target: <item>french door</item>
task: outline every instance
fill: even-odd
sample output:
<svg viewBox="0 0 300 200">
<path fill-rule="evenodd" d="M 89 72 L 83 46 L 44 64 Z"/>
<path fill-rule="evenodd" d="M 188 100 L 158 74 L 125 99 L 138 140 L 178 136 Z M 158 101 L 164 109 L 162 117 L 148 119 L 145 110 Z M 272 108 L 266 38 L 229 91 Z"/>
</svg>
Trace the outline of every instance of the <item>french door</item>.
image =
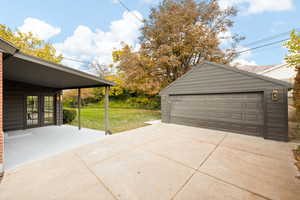
<svg viewBox="0 0 300 200">
<path fill-rule="evenodd" d="M 54 97 L 52 96 L 44 96 L 43 99 L 44 97 L 43 106 L 43 123 L 45 125 L 54 124 L 55 109 L 54 104 Z"/>
<path fill-rule="evenodd" d="M 55 120 L 55 103 L 54 99 L 55 99 L 53 95 L 35 95 L 37 96 L 31 95 L 33 96 L 26 96 L 26 127 L 28 128 L 37 127 L 41 126 L 54 124 Z"/>
<path fill-rule="evenodd" d="M 26 126 L 29 127 L 35 127 L 40 125 L 40 100 L 39 96 L 27 96 L 26 99 Z"/>
</svg>

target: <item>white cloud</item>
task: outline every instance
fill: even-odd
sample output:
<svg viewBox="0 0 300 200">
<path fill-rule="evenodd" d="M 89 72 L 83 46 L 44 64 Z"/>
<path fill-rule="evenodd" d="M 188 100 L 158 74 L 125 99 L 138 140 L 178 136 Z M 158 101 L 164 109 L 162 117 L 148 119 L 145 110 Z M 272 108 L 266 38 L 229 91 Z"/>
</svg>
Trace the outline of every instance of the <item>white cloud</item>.
<svg viewBox="0 0 300 200">
<path fill-rule="evenodd" d="M 221 43 L 221 47 L 226 47 L 233 42 L 232 37 L 233 36 L 230 30 L 229 30 L 225 32 L 221 32 L 218 34 L 218 38 L 219 38 Z"/>
<path fill-rule="evenodd" d="M 248 52 L 245 52 L 239 55 L 240 56 L 235 59 L 235 60 L 230 63 L 233 65 L 257 65 L 257 63 L 253 60 L 251 60 L 252 55 L 251 51 L 246 51 Z M 237 48 L 237 52 L 243 51 L 248 49 L 242 46 L 240 46 Z"/>
<path fill-rule="evenodd" d="M 24 20 L 24 24 L 18 28 L 20 31 L 25 33 L 32 32 L 34 36 L 35 36 L 43 40 L 47 40 L 52 37 L 60 33 L 61 31 L 61 29 L 53 26 L 41 20 L 34 18 L 27 18 Z"/>
<path fill-rule="evenodd" d="M 159 2 L 159 0 L 140 0 L 144 3 L 149 4 L 155 4 Z"/>
<path fill-rule="evenodd" d="M 82 60 L 90 61 L 95 61 L 100 64 L 112 64 L 112 58 L 111 54 L 114 49 L 118 49 L 122 47 L 121 43 L 123 42 L 136 48 L 137 44 L 137 38 L 141 35 L 139 30 L 143 24 L 132 14 L 134 14 L 142 19 L 142 15 L 137 11 L 132 11 L 132 13 L 128 12 L 124 12 L 122 18 L 118 20 L 111 22 L 109 31 L 105 32 L 100 29 L 92 30 L 86 26 L 80 25 L 75 29 L 74 33 L 63 42 L 55 44 L 54 45 L 59 52 L 63 53 L 64 56 Z M 64 59 L 63 62 L 64 64 L 78 68 L 80 64 Z"/>
<path fill-rule="evenodd" d="M 240 10 L 245 12 L 249 14 L 260 13 L 270 11 L 284 11 L 291 10 L 293 7 L 293 2 L 294 0 L 248 0 L 219 0 L 219 5 L 220 3 L 221 8 L 225 8 L 229 6 L 240 6 Z"/>
<path fill-rule="evenodd" d="M 235 59 L 231 64 L 235 66 L 237 65 L 240 66 L 250 66 L 248 65 L 252 66 L 256 66 L 257 64 L 255 61 L 251 60 L 250 61 L 245 59 L 239 58 L 237 59 Z"/>
</svg>

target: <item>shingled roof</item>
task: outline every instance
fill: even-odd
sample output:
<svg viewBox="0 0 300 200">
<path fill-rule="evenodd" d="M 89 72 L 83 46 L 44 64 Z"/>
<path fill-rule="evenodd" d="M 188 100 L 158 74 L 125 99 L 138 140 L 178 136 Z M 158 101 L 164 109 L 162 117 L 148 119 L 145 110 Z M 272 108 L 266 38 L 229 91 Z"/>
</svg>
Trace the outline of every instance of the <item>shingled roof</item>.
<svg viewBox="0 0 300 200">
<path fill-rule="evenodd" d="M 254 73 L 259 73 L 264 71 L 267 70 L 271 69 L 277 66 L 278 65 L 259 65 L 261 66 L 255 65 L 241 65 L 239 66 L 234 66 L 238 69 Z"/>
</svg>

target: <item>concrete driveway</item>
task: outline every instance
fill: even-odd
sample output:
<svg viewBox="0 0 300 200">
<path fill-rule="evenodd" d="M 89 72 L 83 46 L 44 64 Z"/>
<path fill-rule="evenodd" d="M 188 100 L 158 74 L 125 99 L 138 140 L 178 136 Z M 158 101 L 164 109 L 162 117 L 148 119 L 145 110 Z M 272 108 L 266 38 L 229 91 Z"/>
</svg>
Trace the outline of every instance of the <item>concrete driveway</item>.
<svg viewBox="0 0 300 200">
<path fill-rule="evenodd" d="M 207 199 L 238 199 L 275 199 L 292 200 L 299 199 L 300 193 L 300 180 L 296 179 L 297 172 L 291 151 L 295 144 L 265 140 L 261 138 L 205 129 L 168 124 L 157 124 L 110 136 L 96 143 L 86 145 L 71 151 L 65 152 L 47 159 L 31 163 L 7 172 L 0 187 L 0 200 L 13 199 L 31 200 L 50 199 L 100 199 L 104 200 L 115 199 L 145 200 L 172 199 L 192 200 Z"/>
</svg>

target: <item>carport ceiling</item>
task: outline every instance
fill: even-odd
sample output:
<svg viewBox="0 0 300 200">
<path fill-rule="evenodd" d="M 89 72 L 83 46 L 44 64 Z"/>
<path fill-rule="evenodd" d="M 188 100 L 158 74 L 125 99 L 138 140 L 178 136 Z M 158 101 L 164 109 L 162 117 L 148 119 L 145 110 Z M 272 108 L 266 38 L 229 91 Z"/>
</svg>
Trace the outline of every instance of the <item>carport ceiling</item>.
<svg viewBox="0 0 300 200">
<path fill-rule="evenodd" d="M 114 85 L 114 83 L 97 77 L 90 74 L 73 69 L 62 65 L 53 63 L 31 56 L 19 52 L 11 56 L 7 57 L 4 61 L 4 79 L 14 81 L 22 82 L 45 87 L 61 89 L 83 88 L 94 87 L 110 86 Z"/>
</svg>

